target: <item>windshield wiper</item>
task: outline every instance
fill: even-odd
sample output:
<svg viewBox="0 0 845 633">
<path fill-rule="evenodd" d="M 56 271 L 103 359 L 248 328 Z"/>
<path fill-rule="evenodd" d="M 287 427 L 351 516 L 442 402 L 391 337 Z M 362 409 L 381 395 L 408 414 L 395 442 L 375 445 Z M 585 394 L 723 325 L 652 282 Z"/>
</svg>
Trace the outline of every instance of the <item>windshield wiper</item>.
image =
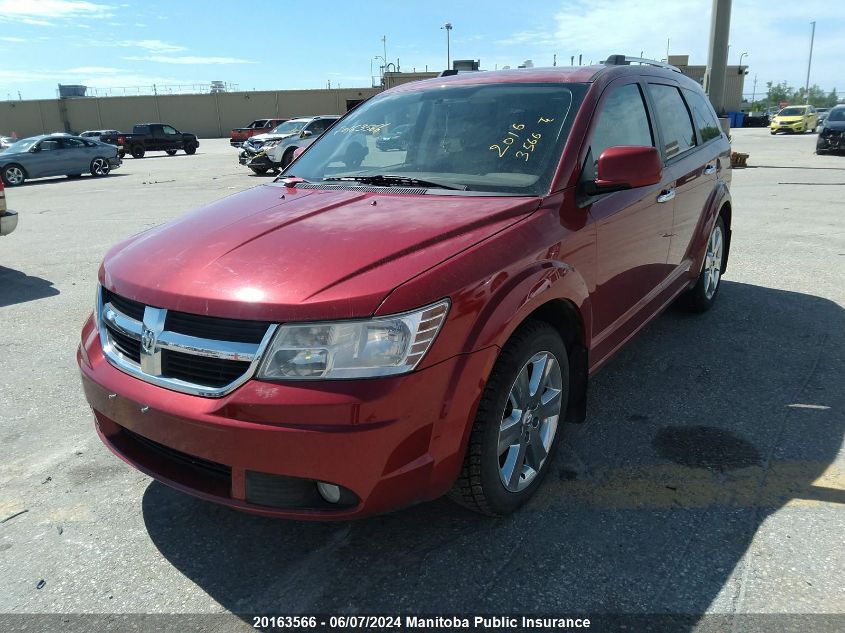
<svg viewBox="0 0 845 633">
<path fill-rule="evenodd" d="M 395 185 L 404 186 L 414 186 L 430 188 L 438 188 L 454 190 L 461 190 L 465 191 L 469 189 L 466 185 L 461 185 L 439 181 L 427 180 L 399 175 L 385 174 L 379 174 L 375 175 L 345 176 L 325 177 L 323 181 L 349 181 L 378 186 L 391 186 Z"/>
</svg>

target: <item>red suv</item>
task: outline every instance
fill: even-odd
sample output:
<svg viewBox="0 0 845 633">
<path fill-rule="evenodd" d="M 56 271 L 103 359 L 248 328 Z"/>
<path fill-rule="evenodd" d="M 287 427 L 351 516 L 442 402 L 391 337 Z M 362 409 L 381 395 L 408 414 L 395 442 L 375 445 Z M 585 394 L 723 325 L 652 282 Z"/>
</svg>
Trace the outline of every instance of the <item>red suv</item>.
<svg viewBox="0 0 845 633">
<path fill-rule="evenodd" d="M 381 512 L 445 494 L 488 515 L 512 512 L 534 493 L 548 468 L 562 422 L 584 419 L 587 378 L 676 298 L 693 311 L 706 311 L 715 301 L 730 249 L 729 144 L 701 87 L 669 66 L 615 56 L 600 66 L 468 73 L 405 84 L 373 98 L 345 116 L 291 164 L 277 181 L 248 190 L 124 241 L 108 253 L 100 270 L 95 312 L 84 326 L 78 360 L 99 436 L 116 455 L 169 486 L 246 511 L 302 519 L 341 519 Z M 407 124 L 404 148 L 379 148 L 378 137 Z"/>
</svg>

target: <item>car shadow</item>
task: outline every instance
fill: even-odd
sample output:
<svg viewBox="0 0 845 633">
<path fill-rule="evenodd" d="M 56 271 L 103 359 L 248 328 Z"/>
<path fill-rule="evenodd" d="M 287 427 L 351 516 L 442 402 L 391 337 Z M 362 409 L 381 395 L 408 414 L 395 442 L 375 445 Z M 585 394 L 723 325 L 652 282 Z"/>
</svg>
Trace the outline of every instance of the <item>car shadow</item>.
<svg viewBox="0 0 845 633">
<path fill-rule="evenodd" d="M 755 596 L 766 603 L 740 572 L 758 528 L 772 513 L 845 502 L 843 490 L 821 484 L 843 442 L 845 311 L 835 303 L 820 297 L 725 281 L 716 306 L 706 315 L 693 316 L 669 309 L 592 379 L 587 424 L 567 426 L 547 478 L 533 500 L 517 514 L 497 519 L 479 516 L 441 499 L 391 514 L 345 523 L 301 523 L 246 515 L 182 494 L 154 481 L 147 487 L 141 505 L 149 536 L 166 560 L 233 613 L 433 613 L 700 614 L 725 600 L 722 610 L 741 612 Z M 694 614 L 680 630 L 691 630 L 698 619 Z"/>
<path fill-rule="evenodd" d="M 21 185 L 17 187 L 27 187 L 47 185 L 52 185 L 85 180 L 97 180 L 118 178 L 130 175 L 125 173 L 111 173 L 106 176 L 93 176 L 89 174 L 84 174 L 77 178 L 71 178 L 64 176 L 42 178 L 40 179 L 27 180 Z"/>
<path fill-rule="evenodd" d="M 38 277 L 30 276 L 20 271 L 0 266 L 0 307 L 8 306 L 53 296 L 60 294 L 59 290 L 54 287 L 52 282 Z"/>
</svg>

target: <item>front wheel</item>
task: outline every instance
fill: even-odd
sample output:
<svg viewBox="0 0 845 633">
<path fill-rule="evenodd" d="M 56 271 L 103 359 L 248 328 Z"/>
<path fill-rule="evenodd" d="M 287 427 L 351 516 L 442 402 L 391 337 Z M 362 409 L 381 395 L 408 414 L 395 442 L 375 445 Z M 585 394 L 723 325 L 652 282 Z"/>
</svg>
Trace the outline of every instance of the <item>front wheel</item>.
<svg viewBox="0 0 845 633">
<path fill-rule="evenodd" d="M 534 494 L 547 470 L 559 436 L 558 425 L 566 409 L 569 391 L 569 367 L 565 345 L 557 331 L 547 323 L 540 321 L 528 321 L 520 327 L 504 347 L 487 382 L 473 425 L 463 466 L 450 494 L 453 500 L 475 511 L 494 516 L 508 514 L 519 508 Z"/>
<path fill-rule="evenodd" d="M 108 160 L 100 157 L 99 157 L 92 160 L 90 167 L 90 172 L 92 176 L 107 176 L 110 172 L 110 166 Z"/>
<path fill-rule="evenodd" d="M 776 133 L 776 131 L 772 130 L 770 132 L 771 135 L 775 135 Z"/>
<path fill-rule="evenodd" d="M 695 286 L 681 295 L 680 304 L 683 308 L 691 312 L 702 313 L 710 309 L 715 301 L 720 285 L 721 277 L 724 266 L 724 259 L 726 234 L 723 220 L 720 216 L 714 225 L 707 243 L 703 265 Z"/>
<path fill-rule="evenodd" d="M 286 150 L 282 158 L 281 165 L 282 169 L 286 168 L 293 160 L 294 153 L 296 148 L 291 148 Z"/>
<path fill-rule="evenodd" d="M 24 183 L 26 176 L 24 169 L 20 166 L 16 164 L 12 164 L 5 167 L 2 172 L 2 179 L 6 185 L 11 187 L 20 185 Z"/>
<path fill-rule="evenodd" d="M 192 155 L 196 153 L 197 147 L 197 146 L 193 144 L 189 144 L 185 146 L 184 150 L 187 155 Z"/>
<path fill-rule="evenodd" d="M 171 156 L 175 156 L 177 152 L 177 150 L 165 150 L 167 155 Z"/>
<path fill-rule="evenodd" d="M 131 148 L 131 153 L 134 158 L 139 159 L 144 157 L 145 153 L 145 148 L 140 145 L 136 145 Z"/>
<path fill-rule="evenodd" d="M 255 167 L 250 167 L 250 168 L 256 175 L 261 176 L 265 175 L 269 170 L 269 168 Z"/>
</svg>

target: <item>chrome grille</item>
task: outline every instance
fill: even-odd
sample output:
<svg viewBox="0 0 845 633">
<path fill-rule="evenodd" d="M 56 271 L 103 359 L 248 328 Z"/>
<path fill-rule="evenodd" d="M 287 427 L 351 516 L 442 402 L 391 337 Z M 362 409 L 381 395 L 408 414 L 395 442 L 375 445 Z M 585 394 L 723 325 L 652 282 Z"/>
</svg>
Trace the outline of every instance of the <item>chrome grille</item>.
<svg viewBox="0 0 845 633">
<path fill-rule="evenodd" d="M 266 322 L 210 317 L 152 307 L 124 298 L 101 287 L 97 309 L 100 337 L 105 355 L 112 364 L 129 374 L 156 385 L 182 392 L 211 397 L 218 397 L 229 393 L 251 377 L 256 369 L 262 353 L 275 332 L 276 325 Z"/>
</svg>

